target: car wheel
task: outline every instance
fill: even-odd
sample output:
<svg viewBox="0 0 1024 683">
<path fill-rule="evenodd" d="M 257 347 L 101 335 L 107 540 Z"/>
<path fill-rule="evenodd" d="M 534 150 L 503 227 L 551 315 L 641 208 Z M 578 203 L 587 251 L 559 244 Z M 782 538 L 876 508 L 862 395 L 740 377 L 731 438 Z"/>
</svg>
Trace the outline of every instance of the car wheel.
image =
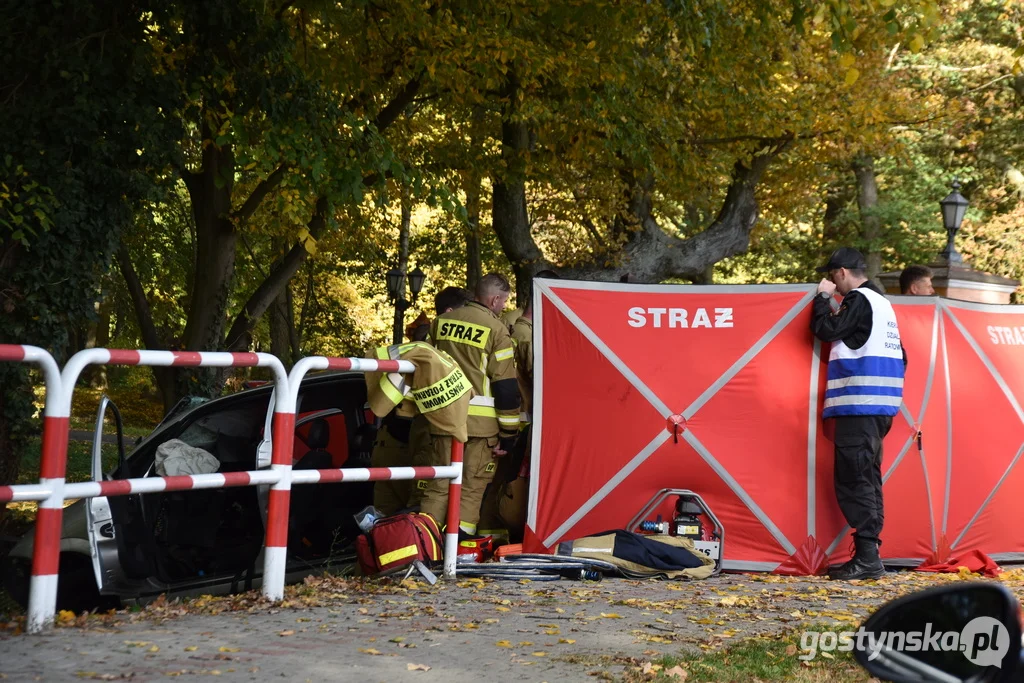
<svg viewBox="0 0 1024 683">
<path fill-rule="evenodd" d="M 103 611 L 119 606 L 118 601 L 110 596 L 104 596 L 99 593 L 92 564 L 91 557 L 78 553 L 66 552 L 61 554 L 60 559 L 57 599 L 57 610 L 67 610 L 77 613 L 96 609 Z"/>
</svg>

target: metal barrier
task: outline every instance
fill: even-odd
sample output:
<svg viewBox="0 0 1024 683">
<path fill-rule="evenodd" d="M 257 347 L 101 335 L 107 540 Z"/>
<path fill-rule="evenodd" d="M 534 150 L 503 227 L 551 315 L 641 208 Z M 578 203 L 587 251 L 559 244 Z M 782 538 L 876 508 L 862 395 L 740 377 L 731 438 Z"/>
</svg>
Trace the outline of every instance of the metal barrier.
<svg viewBox="0 0 1024 683">
<path fill-rule="evenodd" d="M 45 350 L 36 347 L 0 344 L 0 361 L 33 362 L 42 366 L 46 379 L 46 401 L 39 485 L 0 485 L 0 502 L 40 500 L 35 532 L 27 630 L 35 634 L 51 623 L 55 614 L 64 500 L 168 491 L 262 485 L 271 485 L 268 503 L 262 591 L 271 601 L 283 599 L 285 577 L 290 489 L 292 483 L 337 482 L 443 478 L 451 479 L 443 575 L 452 579 L 456 568 L 463 443 L 453 440 L 451 466 L 435 467 L 326 469 L 292 472 L 293 437 L 297 397 L 302 378 L 309 370 L 327 369 L 413 373 L 416 366 L 406 361 L 313 357 L 300 360 L 289 377 L 275 355 L 256 353 L 191 352 L 89 349 L 76 353 L 59 373 L 56 362 Z M 139 478 L 65 484 L 65 476 L 72 396 L 79 374 L 90 364 L 210 367 L 269 367 L 275 375 L 275 401 L 272 425 L 272 461 L 270 470 Z"/>
<path fill-rule="evenodd" d="M 291 483 L 431 479 L 450 479 L 449 494 L 445 536 L 444 563 L 443 569 L 445 578 L 454 578 L 456 571 L 464 444 L 452 438 L 451 464 L 447 466 L 335 469 L 291 471 L 291 456 L 281 467 L 287 469 Z M 390 372 L 413 372 L 415 368 L 411 362 L 404 361 L 346 358 L 308 357 L 300 360 L 294 365 L 289 375 L 289 386 L 292 393 L 291 404 L 294 409 L 302 379 L 311 370 L 351 370 L 361 372 L 385 371 Z M 263 593 L 272 599 L 280 599 L 280 595 L 268 593 L 265 588 Z M 284 516 L 287 521 L 287 501 L 284 507 Z"/>
<path fill-rule="evenodd" d="M 39 501 L 35 530 L 30 595 L 28 610 L 28 631 L 38 632 L 55 612 L 60 539 L 64 498 L 63 492 L 69 432 L 70 402 L 64 403 L 63 378 L 55 361 L 49 353 L 39 347 L 19 345 L 0 345 L 0 360 L 35 363 L 43 369 L 46 390 L 40 466 L 40 480 L 38 486 L 0 486 L 0 504 L 9 501 Z"/>
</svg>

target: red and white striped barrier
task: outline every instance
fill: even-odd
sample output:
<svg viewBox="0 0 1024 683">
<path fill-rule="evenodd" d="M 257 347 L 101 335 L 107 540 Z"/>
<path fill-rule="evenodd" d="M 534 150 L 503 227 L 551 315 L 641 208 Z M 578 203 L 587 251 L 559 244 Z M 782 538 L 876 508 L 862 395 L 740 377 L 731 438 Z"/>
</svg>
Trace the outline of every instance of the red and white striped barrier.
<svg viewBox="0 0 1024 683">
<path fill-rule="evenodd" d="M 270 485 L 264 560 L 263 594 L 276 601 L 283 598 L 286 561 L 290 484 L 446 478 L 451 480 L 445 545 L 444 576 L 455 577 L 458 543 L 459 508 L 463 466 L 463 444 L 454 440 L 450 466 L 307 470 L 291 472 L 296 401 L 301 380 L 309 370 L 340 370 L 412 373 L 416 367 L 408 361 L 315 357 L 301 359 L 288 376 L 277 357 L 260 353 L 186 352 L 131 350 L 86 349 L 71 357 L 61 373 L 52 357 L 44 350 L 32 346 L 0 345 L 0 361 L 35 362 L 43 367 L 47 389 L 39 485 L 0 486 L 0 503 L 33 500 L 41 501 L 36 525 L 29 603 L 28 632 L 36 633 L 51 624 L 55 611 L 64 500 L 168 491 L 264 485 Z M 269 367 L 275 375 L 275 411 L 272 423 L 272 462 L 269 470 L 100 481 L 65 484 L 65 474 L 72 396 L 79 374 L 91 363 L 146 366 Z"/>
<path fill-rule="evenodd" d="M 40 500 L 35 527 L 34 548 L 28 617 L 28 631 L 37 633 L 54 615 L 56 602 L 57 572 L 64 496 L 63 491 L 69 430 L 70 399 L 65 406 L 63 378 L 55 361 L 49 353 L 39 347 L 19 345 L 0 345 L 0 361 L 28 362 L 39 365 L 43 371 L 46 390 L 40 468 L 40 480 L 38 485 L 25 487 L 5 486 L 0 491 L 0 500 Z"/>
<path fill-rule="evenodd" d="M 48 392 L 46 404 L 47 416 L 53 415 L 60 427 L 45 425 L 40 485 L 50 489 L 50 495 L 41 502 L 36 527 L 29 603 L 28 632 L 38 632 L 51 622 L 55 613 L 63 505 L 65 499 L 105 495 L 121 495 L 149 491 L 255 485 L 263 478 L 272 479 L 271 472 L 232 473 L 85 483 L 66 486 L 64 480 L 69 430 L 68 424 L 75 385 L 81 373 L 88 365 L 101 364 L 144 366 L 231 367 L 269 367 L 275 375 L 275 383 L 280 389 L 275 407 L 275 428 L 283 411 L 294 423 L 294 411 L 288 408 L 287 376 L 280 360 L 269 354 L 212 352 L 189 352 L 109 349 L 86 349 L 71 357 L 61 373 L 59 391 L 52 399 Z M 273 447 L 292 449 L 291 431 L 280 434 L 275 429 Z M 48 447 L 46 434 L 53 434 L 53 443 Z"/>
<path fill-rule="evenodd" d="M 436 479 L 446 478 L 451 480 L 444 557 L 444 576 L 452 579 L 455 575 L 458 546 L 459 504 L 463 464 L 463 444 L 453 439 L 451 464 L 447 466 L 426 467 L 350 468 L 292 471 L 291 443 L 286 456 L 274 449 L 273 466 L 281 471 L 282 477 L 272 488 L 267 514 L 268 526 L 265 557 L 263 593 L 268 599 L 279 600 L 283 598 L 283 577 L 286 554 L 289 499 L 291 484 L 301 484 L 391 480 Z M 291 394 L 289 403 L 294 410 L 302 380 L 310 370 L 347 370 L 359 372 L 380 372 L 411 373 L 415 371 L 415 365 L 408 361 L 325 357 L 305 357 L 294 365 L 288 377 L 288 384 Z M 269 581 L 268 577 L 277 577 L 279 572 L 282 577 L 281 581 Z M 451 499 L 456 502 L 452 508 Z"/>
</svg>

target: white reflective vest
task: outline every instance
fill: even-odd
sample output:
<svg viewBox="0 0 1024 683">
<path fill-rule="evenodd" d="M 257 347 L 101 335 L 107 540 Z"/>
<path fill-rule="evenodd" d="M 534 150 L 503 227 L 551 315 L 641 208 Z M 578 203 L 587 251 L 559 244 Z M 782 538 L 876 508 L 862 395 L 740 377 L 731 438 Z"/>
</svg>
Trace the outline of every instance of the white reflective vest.
<svg viewBox="0 0 1024 683">
<path fill-rule="evenodd" d="M 868 340 L 859 349 L 851 349 L 841 341 L 833 342 L 829 358 L 823 418 L 857 415 L 872 415 L 895 416 L 902 402 L 905 369 L 898 325 L 892 305 L 885 297 L 867 288 L 859 288 L 855 290 L 866 298 L 872 309 L 872 329 Z"/>
</svg>

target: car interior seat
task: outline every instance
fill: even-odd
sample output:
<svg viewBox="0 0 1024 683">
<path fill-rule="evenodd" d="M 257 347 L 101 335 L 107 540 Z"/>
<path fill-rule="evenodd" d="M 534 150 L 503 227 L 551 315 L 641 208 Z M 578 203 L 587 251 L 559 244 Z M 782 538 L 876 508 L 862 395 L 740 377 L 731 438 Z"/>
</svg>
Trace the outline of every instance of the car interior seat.
<svg viewBox="0 0 1024 683">
<path fill-rule="evenodd" d="M 290 497 L 288 545 L 292 551 L 302 555 L 319 554 L 325 551 L 324 545 L 329 546 L 331 530 L 326 528 L 328 520 L 325 512 L 331 508 L 331 491 L 328 484 L 300 484 L 292 488 Z M 333 467 L 331 454 L 326 450 L 330 442 L 330 427 L 327 421 L 321 418 L 311 422 L 306 440 L 310 450 L 302 456 L 294 466 L 295 470 L 328 469 Z"/>
</svg>

